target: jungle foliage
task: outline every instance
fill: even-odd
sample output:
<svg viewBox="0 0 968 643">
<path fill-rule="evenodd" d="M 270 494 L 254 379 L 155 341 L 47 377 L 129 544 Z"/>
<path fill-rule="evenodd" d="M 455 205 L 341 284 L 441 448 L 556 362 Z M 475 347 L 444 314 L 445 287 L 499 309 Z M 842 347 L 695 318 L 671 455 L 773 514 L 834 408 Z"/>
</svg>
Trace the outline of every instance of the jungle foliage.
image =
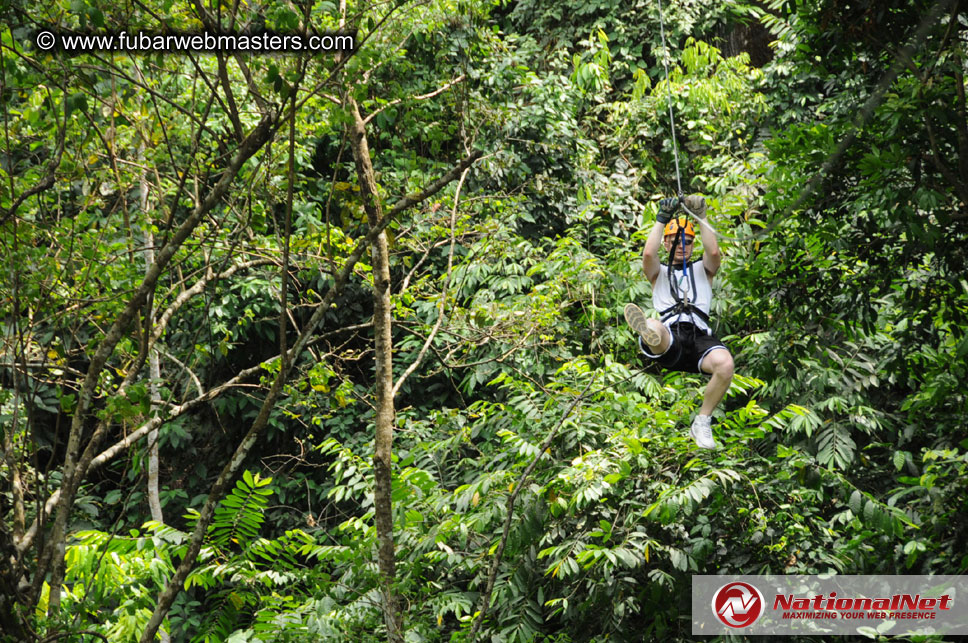
<svg viewBox="0 0 968 643">
<path fill-rule="evenodd" d="M 658 4 L 641 0 L 468 0 L 224 3 L 5 0 L 0 38 L 0 330 L 0 641 L 559 641 L 690 640 L 690 575 L 723 573 L 958 574 L 968 572 L 968 397 L 968 255 L 968 109 L 966 99 L 968 8 L 962 0 L 727 0 L 664 1 L 665 49 L 660 41 Z M 715 284 L 714 324 L 736 357 L 737 374 L 713 425 L 720 450 L 699 453 L 687 432 L 707 380 L 643 364 L 621 314 L 625 302 L 651 302 L 639 259 L 659 199 L 677 192 L 668 104 L 676 118 L 683 191 L 706 194 L 725 258 Z M 42 27 L 78 33 L 268 29 L 288 33 L 352 32 L 358 46 L 346 53 L 44 52 L 31 40 Z M 374 442 L 380 406 L 376 370 L 392 368 L 391 565 L 384 559 Z M 388 248 L 391 351 L 375 342 L 380 230 Z M 165 515 L 152 519 L 152 494 Z"/>
</svg>

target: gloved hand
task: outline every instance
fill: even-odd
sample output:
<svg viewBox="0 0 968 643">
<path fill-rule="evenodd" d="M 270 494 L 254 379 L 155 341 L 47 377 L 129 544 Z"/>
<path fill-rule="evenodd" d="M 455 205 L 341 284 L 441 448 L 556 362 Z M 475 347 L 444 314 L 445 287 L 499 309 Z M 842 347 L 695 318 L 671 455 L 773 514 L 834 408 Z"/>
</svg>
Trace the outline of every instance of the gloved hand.
<svg viewBox="0 0 968 643">
<path fill-rule="evenodd" d="M 705 220 L 707 207 L 704 197 L 700 195 L 689 195 L 684 198 L 685 207 L 696 216 L 699 220 Z"/>
<path fill-rule="evenodd" d="M 679 207 L 679 200 L 675 197 L 670 197 L 660 200 L 659 205 L 659 210 L 656 217 L 657 222 L 664 224 L 668 223 L 675 214 Z"/>
</svg>

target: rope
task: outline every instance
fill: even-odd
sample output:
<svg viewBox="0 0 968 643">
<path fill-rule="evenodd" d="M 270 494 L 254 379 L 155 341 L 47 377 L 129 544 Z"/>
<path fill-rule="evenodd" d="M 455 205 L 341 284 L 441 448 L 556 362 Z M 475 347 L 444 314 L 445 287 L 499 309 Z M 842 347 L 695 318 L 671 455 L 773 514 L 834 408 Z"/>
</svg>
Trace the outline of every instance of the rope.
<svg viewBox="0 0 968 643">
<path fill-rule="evenodd" d="M 659 12 L 661 43 L 664 51 L 662 59 L 667 86 L 667 103 L 669 112 L 670 128 L 674 156 L 679 208 L 686 212 L 689 216 L 705 225 L 715 234 L 715 229 L 703 218 L 697 216 L 684 203 L 675 124 L 672 100 L 672 89 L 669 71 L 667 62 L 669 50 L 665 36 L 663 11 L 661 0 L 657 0 Z M 679 292 L 678 284 L 674 282 L 674 259 L 670 257 L 669 266 L 670 285 L 673 296 L 679 303 L 684 302 Z M 685 246 L 684 226 L 680 227 L 672 248 L 673 257 L 678 245 Z M 688 281 L 689 277 L 689 268 L 684 255 L 682 265 L 684 278 Z M 694 319 L 690 309 L 689 314 L 690 321 L 694 324 Z M 690 303 L 687 296 L 685 302 L 687 310 Z M 682 311 L 677 318 L 677 323 L 682 317 Z"/>
<path fill-rule="evenodd" d="M 684 211 L 701 225 L 709 229 L 710 231 L 718 236 L 720 236 L 714 227 L 708 222 L 706 217 L 702 218 L 699 217 L 686 206 L 684 201 L 680 201 L 680 208 Z M 732 239 L 734 237 L 726 237 Z"/>
<path fill-rule="evenodd" d="M 677 194 L 681 204 L 683 193 L 681 183 L 681 179 L 675 126 L 671 95 L 672 91 L 667 61 L 669 50 L 666 43 L 664 28 L 664 21 L 661 0 L 658 1 L 661 40 L 664 52 L 663 63 L 668 90 L 667 98 L 670 120 L 670 128 L 675 162 L 675 166 L 677 185 Z"/>
</svg>

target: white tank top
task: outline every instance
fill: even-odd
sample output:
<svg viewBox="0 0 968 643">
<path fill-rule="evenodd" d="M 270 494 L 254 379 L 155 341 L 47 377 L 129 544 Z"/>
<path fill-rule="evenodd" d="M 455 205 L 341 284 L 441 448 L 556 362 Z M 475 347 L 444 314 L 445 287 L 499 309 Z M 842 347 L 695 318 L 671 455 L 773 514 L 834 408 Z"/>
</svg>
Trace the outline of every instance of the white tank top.
<svg viewBox="0 0 968 643">
<path fill-rule="evenodd" d="M 674 267 L 673 277 L 678 283 L 678 292 L 681 299 L 687 300 L 709 316 L 712 297 L 712 288 L 701 259 L 687 263 L 688 275 L 682 269 L 681 263 Z M 653 288 L 653 306 L 658 313 L 676 305 L 677 301 L 673 296 L 669 279 L 668 266 L 664 263 L 660 268 L 659 273 Z M 663 322 L 668 327 L 678 321 L 690 321 L 703 330 L 712 331 L 707 323 L 697 314 L 690 315 L 687 311 L 680 314 L 673 314 Z M 692 292 L 693 280 L 695 284 L 695 292 Z"/>
</svg>

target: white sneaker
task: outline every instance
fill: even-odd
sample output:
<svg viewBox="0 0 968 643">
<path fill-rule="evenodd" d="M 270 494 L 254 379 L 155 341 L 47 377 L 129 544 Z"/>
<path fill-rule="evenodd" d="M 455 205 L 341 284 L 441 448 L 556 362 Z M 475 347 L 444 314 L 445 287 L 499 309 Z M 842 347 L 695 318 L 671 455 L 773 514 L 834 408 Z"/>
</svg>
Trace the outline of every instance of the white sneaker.
<svg viewBox="0 0 968 643">
<path fill-rule="evenodd" d="M 712 436 L 711 425 L 711 417 L 706 415 L 697 415 L 692 424 L 690 431 L 690 435 L 696 442 L 699 447 L 707 449 L 716 449 L 717 445 Z"/>
</svg>

